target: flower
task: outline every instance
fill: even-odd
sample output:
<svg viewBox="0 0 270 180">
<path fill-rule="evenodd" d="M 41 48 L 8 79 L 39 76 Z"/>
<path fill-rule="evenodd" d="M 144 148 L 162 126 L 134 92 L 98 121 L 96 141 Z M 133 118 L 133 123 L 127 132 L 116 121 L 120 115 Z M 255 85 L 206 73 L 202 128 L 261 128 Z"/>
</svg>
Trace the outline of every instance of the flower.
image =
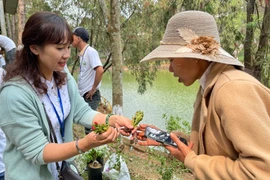
<svg viewBox="0 0 270 180">
<path fill-rule="evenodd" d="M 109 172 L 111 170 L 110 167 L 108 167 L 105 172 Z"/>
<path fill-rule="evenodd" d="M 218 53 L 220 45 L 214 38 L 215 37 L 207 36 L 198 36 L 195 32 L 190 29 L 184 28 L 179 28 L 181 29 L 177 29 L 179 33 L 180 37 L 182 37 L 185 41 L 188 44 L 184 47 L 182 47 L 177 50 L 177 53 L 191 52 L 195 53 L 199 53 L 203 55 L 214 55 L 214 56 Z"/>
<path fill-rule="evenodd" d="M 107 124 L 99 124 L 96 122 L 95 121 L 92 127 L 92 130 L 97 134 L 101 134 L 107 131 L 109 127 L 109 125 Z"/>
<path fill-rule="evenodd" d="M 197 37 L 199 38 L 192 39 L 190 44 L 187 45 L 188 48 L 192 49 L 193 52 L 201 53 L 201 54 L 205 55 L 212 54 L 210 55 L 215 55 L 217 52 L 219 48 L 219 44 L 218 42 L 214 40 L 214 37 L 202 36 Z"/>
</svg>

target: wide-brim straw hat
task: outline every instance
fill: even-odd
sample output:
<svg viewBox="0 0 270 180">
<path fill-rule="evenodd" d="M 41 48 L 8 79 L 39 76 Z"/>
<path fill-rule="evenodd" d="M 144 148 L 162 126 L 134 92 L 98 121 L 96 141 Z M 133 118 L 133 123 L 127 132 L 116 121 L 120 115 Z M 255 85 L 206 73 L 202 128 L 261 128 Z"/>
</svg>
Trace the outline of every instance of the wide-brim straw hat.
<svg viewBox="0 0 270 180">
<path fill-rule="evenodd" d="M 192 58 L 205 60 L 215 62 L 234 65 L 243 66 L 243 64 L 220 47 L 220 40 L 217 26 L 215 20 L 213 16 L 205 12 L 199 11 L 184 11 L 177 14 L 170 18 L 167 24 L 165 32 L 163 38 L 158 47 L 141 60 L 141 62 L 147 62 L 157 60 L 166 60 L 176 58 Z"/>
</svg>

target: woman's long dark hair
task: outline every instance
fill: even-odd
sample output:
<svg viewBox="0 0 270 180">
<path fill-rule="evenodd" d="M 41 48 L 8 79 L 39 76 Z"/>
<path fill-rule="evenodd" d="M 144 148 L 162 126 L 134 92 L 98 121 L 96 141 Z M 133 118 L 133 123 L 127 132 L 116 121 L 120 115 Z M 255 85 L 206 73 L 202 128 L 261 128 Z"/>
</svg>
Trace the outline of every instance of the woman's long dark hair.
<svg viewBox="0 0 270 180">
<path fill-rule="evenodd" d="M 19 76 L 27 80 L 31 81 L 40 94 L 47 93 L 47 85 L 43 82 L 41 80 L 42 75 L 38 67 L 38 61 L 37 57 L 30 49 L 30 45 L 36 45 L 42 47 L 49 44 L 58 44 L 62 42 L 67 39 L 68 43 L 72 44 L 73 38 L 72 33 L 69 26 L 64 19 L 60 17 L 54 13 L 48 12 L 39 12 L 32 15 L 27 21 L 23 32 L 22 37 L 23 48 L 17 51 L 15 61 L 7 67 L 7 73 L 4 79 L 4 81 L 10 80 L 16 76 Z M 66 73 L 60 72 L 54 72 L 53 76 L 58 87 L 60 87 L 66 83 Z"/>
</svg>

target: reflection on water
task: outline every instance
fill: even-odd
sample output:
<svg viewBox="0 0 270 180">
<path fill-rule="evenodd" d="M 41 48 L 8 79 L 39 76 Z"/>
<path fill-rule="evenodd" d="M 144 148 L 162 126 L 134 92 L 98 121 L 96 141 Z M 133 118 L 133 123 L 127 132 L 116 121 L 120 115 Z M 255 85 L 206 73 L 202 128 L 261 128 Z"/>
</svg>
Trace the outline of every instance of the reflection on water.
<svg viewBox="0 0 270 180">
<path fill-rule="evenodd" d="M 140 110 L 144 112 L 144 117 L 141 123 L 153 124 L 160 128 L 165 130 L 165 121 L 162 117 L 163 114 L 177 116 L 187 121 L 191 122 L 192 118 L 193 110 L 193 104 L 195 100 L 196 94 L 199 86 L 197 82 L 193 85 L 189 87 L 186 87 L 182 84 L 178 83 L 178 78 L 173 77 L 172 73 L 166 71 L 162 71 L 157 73 L 158 74 L 153 86 L 148 88 L 146 92 L 143 95 L 137 94 L 138 84 L 133 75 L 128 72 L 124 72 L 123 77 L 123 115 L 130 118 L 134 115 L 137 110 Z M 103 96 L 112 103 L 111 73 L 107 72 L 103 76 L 102 82 L 102 86 L 100 89 L 102 96 Z"/>
</svg>

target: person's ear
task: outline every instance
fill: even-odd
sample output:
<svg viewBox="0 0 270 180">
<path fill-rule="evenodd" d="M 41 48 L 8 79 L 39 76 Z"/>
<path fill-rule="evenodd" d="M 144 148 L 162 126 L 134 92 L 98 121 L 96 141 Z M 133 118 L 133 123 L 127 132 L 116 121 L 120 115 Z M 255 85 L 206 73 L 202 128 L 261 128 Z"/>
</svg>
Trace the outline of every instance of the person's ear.
<svg viewBox="0 0 270 180">
<path fill-rule="evenodd" d="M 40 54 L 39 53 L 38 48 L 36 45 L 30 45 L 29 47 L 32 53 L 36 55 Z"/>
</svg>

